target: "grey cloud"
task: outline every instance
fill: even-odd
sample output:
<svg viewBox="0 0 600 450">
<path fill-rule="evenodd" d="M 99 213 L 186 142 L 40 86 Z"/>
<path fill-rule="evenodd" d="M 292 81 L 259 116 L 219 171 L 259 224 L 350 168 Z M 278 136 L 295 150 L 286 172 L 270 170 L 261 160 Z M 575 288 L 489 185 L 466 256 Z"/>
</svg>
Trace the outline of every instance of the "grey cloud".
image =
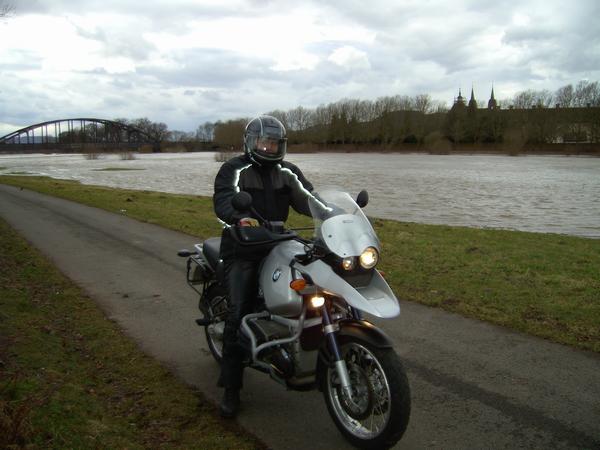
<svg viewBox="0 0 600 450">
<path fill-rule="evenodd" d="M 540 41 L 554 40 L 555 38 L 560 37 L 561 30 L 548 27 L 539 27 L 521 26 L 519 27 L 511 27 L 506 30 L 503 38 L 503 42 L 509 44 L 530 44 L 534 45 Z"/>
<path fill-rule="evenodd" d="M 275 73 L 269 70 L 272 61 L 264 59 L 252 59 L 234 52 L 211 49 L 193 49 L 180 52 L 173 57 L 178 67 L 172 69 L 159 67 L 143 66 L 138 69 L 138 74 L 146 76 L 152 76 L 167 86 L 190 87 L 227 87 L 232 88 L 247 80 L 278 77 Z"/>
<path fill-rule="evenodd" d="M 227 17 L 248 17 L 264 15 L 265 2 L 246 1 L 232 2 L 223 2 L 217 5 L 209 5 L 192 0 L 157 0 L 143 3 L 136 0 L 80 0 L 75 2 L 71 0 L 34 0 L 18 2 L 16 14 L 50 14 L 59 16 L 96 13 L 106 13 L 131 15 L 135 17 L 141 17 L 153 20 L 155 27 L 155 31 L 170 28 L 176 29 L 184 21 L 196 18 L 208 18 L 213 19 Z M 278 11 L 283 11 L 287 5 L 296 4 L 290 0 L 277 2 Z"/>
<path fill-rule="evenodd" d="M 477 99 L 487 99 L 493 81 L 498 98 L 511 97 L 505 86 L 552 90 L 567 83 L 575 83 L 584 76 L 593 80 L 600 78 L 600 32 L 594 21 L 600 14 L 600 3 L 595 0 L 579 0 L 571 8 L 557 0 L 515 2 L 507 0 L 468 0 L 445 2 L 326 0 L 301 2 L 302 8 L 309 3 L 319 9 L 321 25 L 342 25 L 367 29 L 377 37 L 373 43 L 331 41 L 314 43 L 305 50 L 320 57 L 321 61 L 314 70 L 274 71 L 270 69 L 276 62 L 266 57 L 255 60 L 246 54 L 210 49 L 179 50 L 165 56 L 173 61 L 173 68 L 154 65 L 151 59 L 156 49 L 142 37 L 145 30 L 167 31 L 178 36 L 188 31 L 193 19 L 232 17 L 250 17 L 272 13 L 283 14 L 299 4 L 290 0 L 249 0 L 212 6 L 189 0 L 141 2 L 117 0 L 54 0 L 16 1 L 17 15 L 32 13 L 71 17 L 74 24 L 78 15 L 105 13 L 133 17 L 138 26 L 123 30 L 110 23 L 101 25 L 95 30 L 77 28 L 81 37 L 101 43 L 106 55 L 127 57 L 135 62 L 135 72 L 112 74 L 101 68 L 83 73 L 65 89 L 79 97 L 95 87 L 89 102 L 73 101 L 63 92 L 53 92 L 60 82 L 31 89 L 16 70 L 40 70 L 34 58 L 18 54 L 0 75 L 2 120 L 13 123 L 33 123 L 60 116 L 72 116 L 79 112 L 105 117 L 146 117 L 167 123 L 171 129 L 193 130 L 201 121 L 244 117 L 274 109 L 288 109 L 300 105 L 312 107 L 337 101 L 345 97 L 371 99 L 384 95 L 431 93 L 434 99 L 450 102 L 460 86 L 467 95 L 473 82 Z M 326 59 L 329 54 L 342 45 L 351 45 L 367 53 L 371 67 L 359 70 L 340 67 Z M 503 49 L 517 63 L 509 64 L 488 53 L 480 38 L 491 30 L 504 34 Z M 512 25 L 514 16 L 530 16 L 528 27 Z"/>
<path fill-rule="evenodd" d="M 111 95 L 106 97 L 102 101 L 102 107 L 111 110 L 118 109 L 129 104 L 128 99 L 124 96 L 115 96 Z"/>
<path fill-rule="evenodd" d="M 89 30 L 76 24 L 73 20 L 69 20 L 81 37 L 101 43 L 107 56 L 118 56 L 130 58 L 137 60 L 144 60 L 148 58 L 151 52 L 155 50 L 155 46 L 151 43 L 144 39 L 139 30 L 133 29 L 120 29 L 113 27 L 109 27 L 99 28 L 95 30 Z M 147 28 L 153 28 L 148 21 Z"/>
</svg>

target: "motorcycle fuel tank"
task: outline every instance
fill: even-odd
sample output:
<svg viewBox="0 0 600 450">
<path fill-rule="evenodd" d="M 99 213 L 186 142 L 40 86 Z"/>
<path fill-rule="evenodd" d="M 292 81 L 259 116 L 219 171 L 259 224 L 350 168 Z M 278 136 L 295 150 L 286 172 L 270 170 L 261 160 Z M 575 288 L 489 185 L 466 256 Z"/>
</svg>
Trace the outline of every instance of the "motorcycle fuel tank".
<svg viewBox="0 0 600 450">
<path fill-rule="evenodd" d="M 274 314 L 286 317 L 295 317 L 300 315 L 302 311 L 302 297 L 295 291 L 290 288 L 290 283 L 293 279 L 290 264 L 296 254 L 303 253 L 303 245 L 295 241 L 286 241 L 275 247 L 264 260 L 260 273 L 259 284 L 264 296 L 266 305 L 270 312 Z"/>
</svg>

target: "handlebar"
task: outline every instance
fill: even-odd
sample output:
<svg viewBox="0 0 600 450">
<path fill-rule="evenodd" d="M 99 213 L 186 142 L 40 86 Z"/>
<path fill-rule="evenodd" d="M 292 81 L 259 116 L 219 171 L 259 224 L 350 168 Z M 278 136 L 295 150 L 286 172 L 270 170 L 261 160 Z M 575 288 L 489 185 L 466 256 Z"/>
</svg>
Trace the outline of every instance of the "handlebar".
<svg viewBox="0 0 600 450">
<path fill-rule="evenodd" d="M 257 227 L 243 226 L 235 226 L 231 227 L 231 235 L 235 241 L 242 245 L 264 245 L 297 238 L 297 233 L 291 230 L 285 230 L 282 222 L 267 222 L 262 226 Z"/>
</svg>

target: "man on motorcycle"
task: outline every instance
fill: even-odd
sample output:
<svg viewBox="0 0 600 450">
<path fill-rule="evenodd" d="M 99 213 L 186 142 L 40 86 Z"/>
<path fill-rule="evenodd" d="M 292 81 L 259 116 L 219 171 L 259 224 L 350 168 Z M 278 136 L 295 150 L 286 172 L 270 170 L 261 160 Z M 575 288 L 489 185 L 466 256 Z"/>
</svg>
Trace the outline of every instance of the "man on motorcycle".
<svg viewBox="0 0 600 450">
<path fill-rule="evenodd" d="M 262 115 L 251 120 L 246 126 L 243 138 L 244 154 L 233 158 L 223 164 L 215 179 L 213 202 L 216 215 L 224 224 L 221 245 L 221 257 L 224 261 L 229 299 L 229 308 L 225 324 L 223 339 L 223 355 L 218 385 L 226 389 L 219 409 L 223 417 L 235 417 L 239 408 L 239 392 L 242 386 L 243 370 L 243 351 L 238 342 L 238 332 L 243 316 L 249 313 L 258 288 L 258 265 L 271 248 L 254 247 L 250 250 L 242 248 L 231 235 L 235 227 L 257 225 L 257 219 L 284 222 L 288 217 L 290 205 L 299 213 L 311 216 L 308 201 L 314 188 L 295 165 L 284 160 L 287 147 L 286 131 L 282 123 L 272 116 Z M 253 210 L 261 217 L 254 217 L 250 211 L 241 212 L 234 209 L 231 203 L 233 196 L 241 190 L 251 194 Z"/>
</svg>

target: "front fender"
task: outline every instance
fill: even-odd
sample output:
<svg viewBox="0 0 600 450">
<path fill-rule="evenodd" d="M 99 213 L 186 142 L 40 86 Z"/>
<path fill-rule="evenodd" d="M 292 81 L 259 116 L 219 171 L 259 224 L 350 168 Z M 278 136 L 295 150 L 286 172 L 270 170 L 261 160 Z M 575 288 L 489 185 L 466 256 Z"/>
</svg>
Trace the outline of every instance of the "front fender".
<svg viewBox="0 0 600 450">
<path fill-rule="evenodd" d="M 336 335 L 338 344 L 341 345 L 351 340 L 354 340 L 366 343 L 377 348 L 389 348 L 393 346 L 393 344 L 389 337 L 380 329 L 371 323 L 365 320 L 346 319 L 338 322 L 340 328 Z"/>
<path fill-rule="evenodd" d="M 366 320 L 344 319 L 337 323 L 340 329 L 335 333 L 337 342 L 340 347 L 345 344 L 352 341 L 369 345 L 376 348 L 392 348 L 393 344 L 390 338 L 380 329 Z M 323 377 L 325 376 L 325 369 L 331 365 L 332 358 L 331 353 L 327 345 L 327 340 L 323 340 L 319 350 L 319 356 L 317 364 L 317 384 L 321 390 Z"/>
</svg>

